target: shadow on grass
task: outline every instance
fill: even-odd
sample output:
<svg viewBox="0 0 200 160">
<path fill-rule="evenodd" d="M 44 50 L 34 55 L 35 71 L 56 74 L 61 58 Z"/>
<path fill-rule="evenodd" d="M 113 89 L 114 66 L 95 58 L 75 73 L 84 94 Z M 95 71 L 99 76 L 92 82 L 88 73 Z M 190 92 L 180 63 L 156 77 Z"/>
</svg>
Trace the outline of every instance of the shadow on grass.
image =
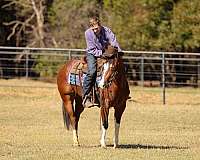
<svg viewBox="0 0 200 160">
<path fill-rule="evenodd" d="M 146 144 L 148 145 L 136 144 L 124 144 L 120 145 L 116 148 L 121 149 L 153 149 L 168 150 L 166 149 L 170 150 L 174 149 L 176 150 L 189 149 L 189 147 L 185 147 L 173 146 L 164 146 L 160 145 L 162 146 L 156 145 L 150 145 Z M 87 148 L 101 148 L 101 146 L 100 145 L 96 145 L 92 146 L 81 145 L 82 147 Z M 114 146 L 110 144 L 110 146 L 108 143 L 107 148 L 113 147 Z"/>
<path fill-rule="evenodd" d="M 172 146 L 164 146 L 160 145 L 162 146 L 154 145 L 150 145 L 146 144 L 148 145 L 136 144 L 126 144 L 124 145 L 119 145 L 118 148 L 125 149 L 164 149 L 162 150 L 171 149 L 187 149 L 190 147 L 186 147 Z M 113 145 L 108 145 L 108 147 L 113 147 Z"/>
</svg>

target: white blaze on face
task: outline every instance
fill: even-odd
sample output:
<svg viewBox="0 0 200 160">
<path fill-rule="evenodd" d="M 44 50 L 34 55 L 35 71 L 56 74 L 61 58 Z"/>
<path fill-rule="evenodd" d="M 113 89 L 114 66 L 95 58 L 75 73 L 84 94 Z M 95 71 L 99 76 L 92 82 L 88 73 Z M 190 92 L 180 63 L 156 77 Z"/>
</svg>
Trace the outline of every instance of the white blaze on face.
<svg viewBox="0 0 200 160">
<path fill-rule="evenodd" d="M 108 70 L 110 66 L 109 62 L 105 63 L 103 67 L 105 67 L 103 69 L 103 73 L 102 78 L 99 83 L 99 87 L 103 89 L 104 88 L 104 84 L 105 80 L 104 79 L 105 75 Z"/>
</svg>

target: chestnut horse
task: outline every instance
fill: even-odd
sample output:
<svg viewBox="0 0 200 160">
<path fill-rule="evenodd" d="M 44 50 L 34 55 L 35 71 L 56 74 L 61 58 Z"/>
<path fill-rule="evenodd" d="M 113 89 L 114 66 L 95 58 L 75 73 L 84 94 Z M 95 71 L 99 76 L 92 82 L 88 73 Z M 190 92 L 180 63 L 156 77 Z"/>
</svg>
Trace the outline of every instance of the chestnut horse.
<svg viewBox="0 0 200 160">
<path fill-rule="evenodd" d="M 126 107 L 126 102 L 129 97 L 129 92 L 130 94 L 128 83 L 125 74 L 125 69 L 122 58 L 122 53 L 117 52 L 115 48 L 111 46 L 109 46 L 106 51 L 107 55 L 103 57 L 106 58 L 109 63 L 109 69 L 105 72 L 104 81 L 104 87 L 98 88 L 100 94 L 99 98 L 100 106 L 101 125 L 102 131 L 100 142 L 101 147 L 106 147 L 105 139 L 106 137 L 106 131 L 108 127 L 108 122 L 109 108 L 114 107 L 115 128 L 114 141 L 114 148 L 118 147 L 118 140 L 121 117 Z M 82 102 L 82 85 L 75 85 L 69 84 L 66 79 L 69 75 L 73 65 L 79 60 L 70 60 L 60 69 L 57 78 L 57 83 L 59 92 L 63 102 L 63 113 L 64 123 L 68 130 L 69 130 L 70 125 L 73 131 L 73 139 L 74 145 L 79 146 L 78 135 L 78 124 L 80 116 L 84 109 Z"/>
</svg>

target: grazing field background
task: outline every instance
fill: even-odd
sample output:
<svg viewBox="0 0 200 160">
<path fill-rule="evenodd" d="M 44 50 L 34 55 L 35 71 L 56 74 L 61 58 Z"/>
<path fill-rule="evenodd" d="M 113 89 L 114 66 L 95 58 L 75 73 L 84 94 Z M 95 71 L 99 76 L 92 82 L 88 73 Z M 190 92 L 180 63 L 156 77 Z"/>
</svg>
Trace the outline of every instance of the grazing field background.
<svg viewBox="0 0 200 160">
<path fill-rule="evenodd" d="M 157 88 L 143 88 L 130 86 L 132 99 L 127 102 L 127 107 L 123 115 L 120 130 L 120 147 L 116 149 L 112 149 L 113 128 L 114 121 L 113 118 L 113 109 L 110 110 L 109 122 L 109 127 L 107 137 L 107 142 L 108 146 L 106 149 L 100 148 L 99 143 L 100 134 L 99 109 L 97 108 L 85 109 L 81 116 L 79 126 L 79 135 L 80 147 L 73 147 L 72 134 L 65 129 L 62 122 L 61 103 L 60 98 L 55 84 L 28 80 L 12 80 L 0 80 L 1 85 L 33 86 L 31 87 L 0 87 L 0 160 L 7 160 L 16 159 L 25 160 L 62 160 L 67 159 L 80 160 L 84 159 L 91 160 L 95 160 L 111 159 L 116 160 L 121 159 L 126 160 L 130 159 L 139 160 L 139 159 L 146 160 L 200 160 L 200 89 L 188 88 L 183 88 L 167 89 L 166 98 L 167 105 L 162 105 L 161 89 Z"/>
</svg>

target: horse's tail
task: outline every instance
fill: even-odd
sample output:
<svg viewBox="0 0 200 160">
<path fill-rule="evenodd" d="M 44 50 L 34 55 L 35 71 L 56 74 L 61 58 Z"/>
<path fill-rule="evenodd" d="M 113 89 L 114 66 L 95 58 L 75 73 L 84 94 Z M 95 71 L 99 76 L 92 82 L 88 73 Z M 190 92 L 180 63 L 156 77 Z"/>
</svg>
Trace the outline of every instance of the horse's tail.
<svg viewBox="0 0 200 160">
<path fill-rule="evenodd" d="M 71 126 L 69 115 L 66 111 L 64 104 L 65 103 L 62 103 L 62 107 L 63 119 L 64 125 L 67 129 L 68 131 L 70 128 L 70 124 Z"/>
</svg>

